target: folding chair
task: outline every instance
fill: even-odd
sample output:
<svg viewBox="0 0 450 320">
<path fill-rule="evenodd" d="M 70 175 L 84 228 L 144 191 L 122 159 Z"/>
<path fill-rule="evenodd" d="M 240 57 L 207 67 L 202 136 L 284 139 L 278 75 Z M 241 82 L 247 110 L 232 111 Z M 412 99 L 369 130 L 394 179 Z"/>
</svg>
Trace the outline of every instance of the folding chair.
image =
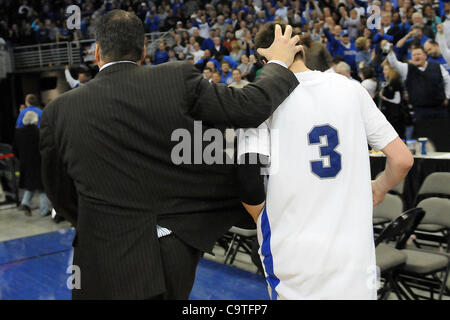
<svg viewBox="0 0 450 320">
<path fill-rule="evenodd" d="M 400 272 L 399 280 L 407 290 L 410 295 L 415 299 L 426 298 L 411 289 L 414 288 L 429 291 L 430 295 L 430 299 L 434 299 L 435 288 L 439 292 L 438 299 L 442 299 L 443 294 L 447 290 L 446 286 L 448 279 L 450 264 L 450 253 L 448 253 L 450 222 L 450 199 L 434 198 L 429 198 L 420 202 L 420 206 L 425 210 L 425 216 L 423 220 L 425 226 L 432 226 L 438 230 L 443 231 L 447 238 L 447 253 L 416 248 L 401 250 L 407 255 L 407 260 Z"/>
<path fill-rule="evenodd" d="M 450 199 L 450 173 L 446 172 L 434 172 L 426 177 L 419 190 L 415 202 L 416 204 L 423 200 L 431 197 L 448 198 Z M 419 225 L 416 232 L 415 237 L 414 243 L 419 247 L 427 244 L 423 241 L 430 241 L 436 243 L 442 242 L 443 240 L 440 232 L 439 227 L 434 226 L 429 224 Z"/>
<path fill-rule="evenodd" d="M 373 226 L 377 226 L 381 225 L 383 228 L 386 223 L 393 221 L 402 214 L 403 208 L 403 203 L 401 198 L 397 195 L 387 194 L 383 202 L 373 208 Z"/>
<path fill-rule="evenodd" d="M 242 252 L 248 254 L 250 257 L 252 254 L 252 248 L 253 242 L 256 238 L 257 233 L 256 229 L 247 229 L 239 228 L 234 226 L 228 231 L 232 234 L 232 238 L 227 250 L 225 256 L 224 264 L 233 264 L 233 263 L 238 252 Z"/>
<path fill-rule="evenodd" d="M 402 289 L 397 285 L 397 275 L 399 268 L 406 263 L 406 256 L 399 248 L 405 245 L 410 236 L 424 215 L 424 211 L 420 208 L 414 208 L 403 213 L 386 226 L 375 241 L 377 266 L 379 267 L 381 275 L 385 280 L 383 286 L 378 293 L 380 299 L 386 299 L 391 291 L 393 290 L 400 300 L 405 295 Z M 395 248 L 383 243 L 391 241 L 391 240 L 396 239 L 396 244 Z"/>
<path fill-rule="evenodd" d="M 421 186 L 418 192 L 415 203 L 417 203 L 425 198 L 434 197 L 450 198 L 450 172 L 434 172 L 427 176 Z"/>
<path fill-rule="evenodd" d="M 442 223 L 448 223 L 450 216 L 450 199 L 446 199 L 434 197 L 432 197 L 421 201 L 418 206 L 422 207 L 426 213 L 424 218 L 417 228 L 416 232 L 421 231 L 432 233 L 436 235 L 434 238 L 430 238 L 429 241 L 434 239 L 437 243 L 437 247 L 441 248 L 443 243 L 445 244 L 446 248 L 446 252 L 450 252 L 450 228 Z M 420 248 L 423 245 L 430 245 L 428 244 L 420 244 L 416 241 L 416 246 Z"/>
</svg>

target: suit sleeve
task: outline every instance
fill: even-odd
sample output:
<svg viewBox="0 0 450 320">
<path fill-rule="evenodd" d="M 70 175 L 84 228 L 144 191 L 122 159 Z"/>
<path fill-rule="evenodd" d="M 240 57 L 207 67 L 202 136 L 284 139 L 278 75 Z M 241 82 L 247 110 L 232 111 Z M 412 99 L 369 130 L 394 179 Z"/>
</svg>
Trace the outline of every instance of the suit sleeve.
<svg viewBox="0 0 450 320">
<path fill-rule="evenodd" d="M 228 87 L 224 84 L 213 84 L 204 79 L 202 75 L 195 67 L 188 63 L 183 63 L 183 72 L 186 88 L 187 103 L 189 108 L 188 113 L 197 120 L 201 120 L 212 126 L 223 125 L 228 127 L 241 128 L 257 127 L 268 118 L 299 84 L 298 80 L 291 71 L 275 63 L 266 64 L 254 83 L 249 84 L 241 89 L 232 88 Z"/>
<path fill-rule="evenodd" d="M 42 118 L 40 132 L 40 145 L 42 177 L 45 191 L 58 215 L 62 216 L 76 227 L 78 214 L 78 203 L 76 189 L 73 181 L 67 173 L 56 144 L 54 137 L 55 135 L 52 118 L 52 113 L 54 105 L 49 105 L 44 111 Z"/>
</svg>

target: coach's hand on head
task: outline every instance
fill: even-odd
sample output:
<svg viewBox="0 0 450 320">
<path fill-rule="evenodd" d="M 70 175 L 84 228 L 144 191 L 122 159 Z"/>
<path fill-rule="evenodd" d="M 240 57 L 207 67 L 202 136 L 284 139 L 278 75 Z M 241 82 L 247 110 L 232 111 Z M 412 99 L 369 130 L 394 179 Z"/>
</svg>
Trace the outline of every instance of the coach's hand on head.
<svg viewBox="0 0 450 320">
<path fill-rule="evenodd" d="M 271 46 L 267 48 L 261 48 L 257 49 L 258 54 L 264 57 L 269 61 L 272 60 L 276 60 L 280 61 L 284 63 L 289 67 L 293 63 L 295 55 L 302 50 L 302 46 L 297 44 L 300 40 L 298 35 L 292 37 L 292 27 L 288 24 L 283 35 L 281 26 L 278 23 L 275 27 L 275 35 L 274 40 Z"/>
</svg>

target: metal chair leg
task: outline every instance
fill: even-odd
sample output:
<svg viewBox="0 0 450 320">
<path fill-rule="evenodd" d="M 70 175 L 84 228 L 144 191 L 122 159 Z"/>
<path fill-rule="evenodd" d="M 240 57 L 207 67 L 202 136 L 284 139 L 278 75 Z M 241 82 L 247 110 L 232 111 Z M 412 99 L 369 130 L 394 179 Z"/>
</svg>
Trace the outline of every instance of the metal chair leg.
<svg viewBox="0 0 450 320">
<path fill-rule="evenodd" d="M 444 292 L 446 288 L 447 282 L 448 277 L 450 268 L 450 262 L 447 266 L 446 270 L 443 277 L 441 287 L 439 293 L 438 300 L 442 300 L 442 297 Z"/>
<path fill-rule="evenodd" d="M 226 251 L 225 257 L 224 264 L 227 264 L 227 261 L 231 253 L 231 251 L 235 241 L 237 235 L 235 234 L 233 234 L 233 236 L 228 248 L 227 253 Z"/>
</svg>

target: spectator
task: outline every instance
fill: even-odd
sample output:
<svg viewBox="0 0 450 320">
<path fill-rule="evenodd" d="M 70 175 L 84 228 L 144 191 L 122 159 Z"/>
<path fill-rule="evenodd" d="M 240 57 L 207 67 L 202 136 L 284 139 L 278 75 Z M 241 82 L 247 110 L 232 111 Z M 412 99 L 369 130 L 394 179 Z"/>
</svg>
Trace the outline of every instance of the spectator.
<svg viewBox="0 0 450 320">
<path fill-rule="evenodd" d="M 230 53 L 229 54 L 232 59 L 237 62 L 241 61 L 241 58 L 243 54 L 243 50 L 241 50 L 241 48 L 238 42 L 236 41 L 235 40 L 232 44 L 232 49 Z"/>
<path fill-rule="evenodd" d="M 70 67 L 67 65 L 65 68 L 65 77 L 67 82 L 71 88 L 72 89 L 77 88 L 82 85 L 86 84 L 91 78 L 90 72 L 87 70 L 81 70 L 79 73 L 78 78 L 77 80 L 73 78 L 70 72 Z"/>
<path fill-rule="evenodd" d="M 212 82 L 216 84 L 221 83 L 222 83 L 222 79 L 220 73 L 218 72 L 214 72 L 212 78 Z"/>
<path fill-rule="evenodd" d="M 365 66 L 361 68 L 360 73 L 359 75 L 362 81 L 361 84 L 367 91 L 373 99 L 375 99 L 377 91 L 377 82 L 375 73 L 373 69 L 369 66 Z"/>
<path fill-rule="evenodd" d="M 214 40 L 214 46 L 212 50 L 211 51 L 212 56 L 217 59 L 220 56 L 225 56 L 229 54 L 229 52 L 227 48 L 223 45 L 220 38 L 219 37 L 215 37 Z"/>
<path fill-rule="evenodd" d="M 430 61 L 435 62 L 441 64 L 449 73 L 450 71 L 450 67 L 446 60 L 442 55 L 441 52 L 439 45 L 436 41 L 435 41 L 431 39 L 427 41 L 426 40 L 424 47 L 425 52 L 426 52 L 428 57 L 427 61 Z"/>
<path fill-rule="evenodd" d="M 247 78 L 250 74 L 253 68 L 253 66 L 254 64 L 250 62 L 249 57 L 245 56 L 247 55 L 242 55 L 240 60 L 241 62 L 237 68 L 240 71 L 243 78 L 247 79 Z"/>
<path fill-rule="evenodd" d="M 232 72 L 232 77 L 233 81 L 230 85 L 229 83 L 229 87 L 239 88 L 243 88 L 245 86 L 249 83 L 247 80 L 243 80 L 242 77 L 241 71 L 238 69 L 233 69 Z"/>
<path fill-rule="evenodd" d="M 187 53 L 187 49 L 183 42 L 182 37 L 181 35 L 177 34 L 174 37 L 175 43 L 172 48 L 175 52 L 177 55 L 181 52 L 185 54 Z"/>
<path fill-rule="evenodd" d="M 168 57 L 169 55 L 168 61 L 170 62 L 174 61 L 178 61 L 178 59 L 176 55 L 174 50 L 173 49 L 169 49 L 168 52 Z"/>
<path fill-rule="evenodd" d="M 339 11 L 341 11 L 342 17 L 340 21 L 340 25 L 344 28 L 348 30 L 349 36 L 352 39 L 356 39 L 356 38 L 358 34 L 358 27 L 361 25 L 360 18 L 356 10 L 351 10 L 350 13 L 350 18 L 344 6 L 341 6 L 340 9 L 343 9 Z"/>
<path fill-rule="evenodd" d="M 147 12 L 146 15 L 144 23 L 145 24 L 145 28 L 147 32 L 154 32 L 159 30 L 160 24 L 160 19 L 159 17 L 151 7 Z"/>
<path fill-rule="evenodd" d="M 341 62 L 343 62 L 343 59 L 341 57 L 337 56 L 332 58 L 331 67 L 327 70 L 325 72 L 333 73 L 337 73 L 336 69 L 338 64 Z"/>
<path fill-rule="evenodd" d="M 405 110 L 404 105 L 402 102 L 402 96 L 403 88 L 401 78 L 395 69 L 391 67 L 386 60 L 383 64 L 383 73 L 386 80 L 382 85 L 379 96 L 380 96 L 380 108 L 383 113 L 402 139 L 405 139 L 406 122 L 409 114 Z"/>
<path fill-rule="evenodd" d="M 196 63 L 203 57 L 205 52 L 204 51 L 200 49 L 200 45 L 196 42 L 189 52 L 189 54 L 193 56 L 194 58 L 194 63 Z"/>
<path fill-rule="evenodd" d="M 246 32 L 248 31 L 247 26 L 247 24 L 245 20 L 244 20 L 240 22 L 240 29 L 235 32 L 235 35 L 236 39 L 240 40 L 244 37 Z"/>
<path fill-rule="evenodd" d="M 336 39 L 336 37 L 330 33 L 328 29 L 325 29 L 324 32 L 327 38 L 331 43 L 331 47 L 333 48 L 334 55 L 341 56 L 344 60 L 351 68 L 351 70 L 356 70 L 356 65 L 355 60 L 357 51 L 355 45 L 354 40 L 349 39 L 349 35 L 347 30 L 343 30 L 341 33 L 341 40 Z"/>
<path fill-rule="evenodd" d="M 207 49 L 211 51 L 214 47 L 214 37 L 215 29 L 210 29 L 209 33 L 209 37 L 205 39 L 204 40 L 201 46 L 202 51 Z"/>
<path fill-rule="evenodd" d="M 42 110 L 39 106 L 39 102 L 37 96 L 33 94 L 27 94 L 25 98 L 25 106 L 22 110 L 21 108 L 16 124 L 16 128 L 22 128 L 24 127 L 23 120 L 24 115 L 29 111 L 31 111 L 37 114 L 38 118 L 37 127 L 40 128 L 40 122 L 42 114 Z"/>
<path fill-rule="evenodd" d="M 361 67 L 368 66 L 371 64 L 372 54 L 370 50 L 371 46 L 371 40 L 364 37 L 359 37 L 355 42 L 355 46 L 357 50 L 357 55 L 356 53 L 355 61 L 358 73 L 360 71 Z"/>
<path fill-rule="evenodd" d="M 388 56 L 389 63 L 399 74 L 401 78 L 405 83 L 409 99 L 414 108 L 416 122 L 415 133 L 416 137 L 427 137 L 435 143 L 436 150 L 449 150 L 450 148 L 448 137 L 445 133 L 440 133 L 438 129 L 446 128 L 450 127 L 449 118 L 447 107 L 450 94 L 450 76 L 446 69 L 441 65 L 431 61 L 427 62 L 427 57 L 423 47 L 418 46 L 412 48 L 412 58 L 411 63 L 405 63 L 398 61 L 394 53 L 391 51 Z"/>
<path fill-rule="evenodd" d="M 398 41 L 396 45 L 399 48 L 405 48 L 408 50 L 411 44 L 423 46 L 427 40 L 431 39 L 429 38 L 423 34 L 423 25 L 414 25 L 411 29 L 411 31 Z M 408 59 L 411 59 L 411 53 L 408 51 Z"/>
<path fill-rule="evenodd" d="M 232 73 L 230 70 L 230 64 L 227 62 L 225 61 L 221 63 L 221 82 L 226 84 L 229 85 L 233 81 L 232 77 Z"/>
<path fill-rule="evenodd" d="M 217 29 L 220 30 L 220 37 L 223 38 L 224 38 L 226 33 L 227 27 L 227 26 L 224 21 L 224 17 L 223 15 L 219 15 L 217 18 L 217 22 L 213 25 L 213 29 Z"/>
<path fill-rule="evenodd" d="M 436 42 L 438 43 L 441 52 L 443 56 L 447 63 L 448 64 L 450 64 L 450 49 L 447 43 L 445 32 L 444 24 L 442 24 L 437 26 Z M 450 8 L 450 4 L 449 2 L 449 6 Z"/>
<path fill-rule="evenodd" d="M 212 82 L 213 71 L 209 67 L 205 67 L 203 71 L 203 77 L 210 82 Z"/>
<path fill-rule="evenodd" d="M 351 69 L 349 65 L 346 62 L 342 61 L 337 64 L 334 70 L 335 70 L 335 72 L 344 76 L 350 80 L 358 82 L 356 80 L 351 77 Z"/>
<path fill-rule="evenodd" d="M 169 56 L 167 51 L 165 45 L 164 41 L 160 41 L 159 46 L 160 47 L 156 50 L 155 57 L 155 63 L 156 65 L 164 63 L 168 61 L 169 60 Z"/>
<path fill-rule="evenodd" d="M 379 43 L 382 39 L 388 40 L 390 42 L 396 43 L 400 40 L 401 32 L 400 27 L 399 27 L 392 22 L 392 13 L 388 12 L 384 12 L 382 15 L 381 23 L 381 27 L 375 35 L 373 39 L 375 43 Z"/>
<path fill-rule="evenodd" d="M 206 20 L 206 16 L 204 15 L 202 15 L 200 19 L 201 21 L 198 26 L 199 30 L 199 36 L 205 39 L 209 37 L 209 33 L 210 29 L 208 22 Z"/>
<path fill-rule="evenodd" d="M 40 204 L 40 215 L 45 216 L 49 215 L 51 211 L 51 205 L 44 191 L 41 175 L 41 161 L 39 147 L 39 130 L 38 125 L 39 119 L 37 113 L 27 109 L 22 119 L 22 126 L 15 131 L 14 152 L 20 161 L 20 173 L 19 187 L 25 189 L 25 191 L 19 209 L 24 211 L 26 216 L 32 216 L 31 207 L 31 201 L 35 192 L 39 192 Z"/>
</svg>

